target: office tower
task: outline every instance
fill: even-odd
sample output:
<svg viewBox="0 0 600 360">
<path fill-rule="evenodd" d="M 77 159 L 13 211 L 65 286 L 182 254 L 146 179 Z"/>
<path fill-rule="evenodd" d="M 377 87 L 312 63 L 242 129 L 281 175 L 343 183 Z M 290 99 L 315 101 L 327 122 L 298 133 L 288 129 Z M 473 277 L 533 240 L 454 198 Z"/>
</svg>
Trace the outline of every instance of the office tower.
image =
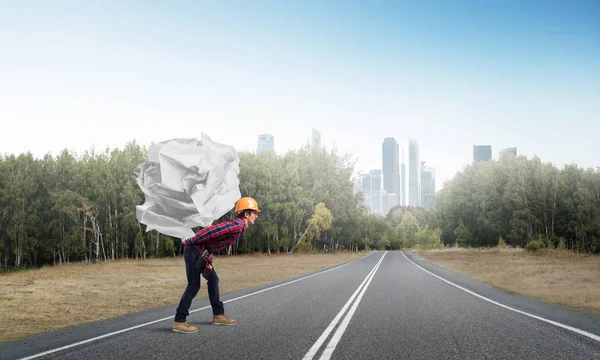
<svg viewBox="0 0 600 360">
<path fill-rule="evenodd" d="M 382 202 L 382 170 L 372 170 L 367 174 L 362 174 L 362 184 L 364 200 L 364 204 L 368 207 L 370 213 L 375 214 L 383 215 Z"/>
<path fill-rule="evenodd" d="M 474 145 L 473 148 L 473 161 L 475 162 L 486 161 L 490 161 L 492 158 L 492 150 L 491 145 Z"/>
<path fill-rule="evenodd" d="M 368 209 L 370 213 L 371 211 L 371 177 L 369 173 L 365 173 L 367 174 L 362 174 L 361 184 L 362 188 L 363 198 L 363 203 Z"/>
<path fill-rule="evenodd" d="M 321 147 L 321 132 L 313 128 L 312 127 L 311 134 L 311 146 L 314 147 Z"/>
<path fill-rule="evenodd" d="M 384 139 L 382 146 L 382 160 L 383 182 L 383 188 L 388 195 L 394 194 L 398 199 L 391 202 L 398 204 L 400 203 L 400 184 L 399 161 L 399 146 L 395 139 L 389 137 Z"/>
<path fill-rule="evenodd" d="M 386 216 L 392 208 L 398 205 L 399 205 L 398 200 L 398 194 L 394 193 L 388 193 L 384 190 L 383 189 L 382 198 L 382 216 Z"/>
<path fill-rule="evenodd" d="M 423 160 L 421 168 L 421 179 L 422 199 L 421 204 L 425 209 L 430 210 L 433 206 L 435 202 L 435 169 L 431 167 L 425 166 L 425 162 Z"/>
<path fill-rule="evenodd" d="M 258 145 L 256 153 L 258 155 L 262 153 L 264 151 L 273 151 L 274 153 L 274 139 L 273 135 L 269 134 L 262 134 L 258 135 Z"/>
<path fill-rule="evenodd" d="M 407 205 L 406 180 L 406 166 L 404 162 L 404 150 L 402 150 L 402 154 L 401 175 L 401 194 L 400 199 L 402 207 Z"/>
<path fill-rule="evenodd" d="M 409 141 L 409 178 L 408 185 L 409 197 L 408 202 L 409 206 L 421 206 L 421 179 L 419 146 L 416 140 L 411 138 Z"/>
<path fill-rule="evenodd" d="M 371 213 L 382 215 L 383 211 L 382 206 L 382 190 L 383 181 L 382 170 L 370 170 L 371 186 Z"/>
<path fill-rule="evenodd" d="M 510 156 L 517 156 L 517 148 L 515 147 L 511 147 L 501 150 L 499 153 L 499 159 Z"/>
</svg>

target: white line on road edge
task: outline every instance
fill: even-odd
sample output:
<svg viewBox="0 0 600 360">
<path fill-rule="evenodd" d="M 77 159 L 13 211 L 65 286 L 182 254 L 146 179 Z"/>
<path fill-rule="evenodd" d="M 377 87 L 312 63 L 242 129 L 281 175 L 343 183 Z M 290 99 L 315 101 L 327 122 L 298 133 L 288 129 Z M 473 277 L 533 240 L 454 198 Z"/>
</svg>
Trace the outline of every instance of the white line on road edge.
<svg viewBox="0 0 600 360">
<path fill-rule="evenodd" d="M 81 345 L 126 332 L 150 325 L 160 322 L 173 319 L 175 317 L 172 316 L 168 317 L 141 324 L 120 330 L 95 337 L 46 351 L 26 357 L 17 360 L 28 360 L 58 352 Z M 303 280 L 335 270 L 359 260 L 372 256 L 373 252 L 358 259 L 349 262 L 324 271 L 313 274 L 297 279 L 281 284 L 264 289 L 232 299 L 223 302 L 228 303 L 258 294 L 284 286 Z M 206 306 L 201 308 L 190 311 L 188 313 L 192 313 L 208 309 L 212 306 Z"/>
<path fill-rule="evenodd" d="M 374 277 L 376 272 L 381 264 L 384 258 L 388 251 L 386 251 L 372 273 L 369 279 L 363 288 L 360 294 L 354 303 L 352 307 L 334 334 L 332 338 L 326 347 L 320 359 L 321 360 L 329 360 L 344 333 L 360 302 L 370 283 Z"/>
<path fill-rule="evenodd" d="M 402 252 L 401 252 L 406 259 L 422 270 L 439 279 L 453 286 L 481 299 L 504 308 L 529 317 L 566 329 L 600 342 L 600 336 L 585 331 L 577 328 L 573 327 L 551 320 L 519 310 L 495 301 L 485 297 L 465 288 L 451 282 L 425 269 L 417 264 L 411 260 Z"/>
<path fill-rule="evenodd" d="M 318 351 L 329 335 L 333 330 L 350 305 L 354 300 L 365 284 L 368 283 L 381 263 L 387 251 L 386 251 L 375 266 L 369 273 L 350 298 L 340 311 L 328 326 L 322 334 L 309 350 L 305 356 L 304 356 L 303 360 L 311 360 L 315 355 Z"/>
</svg>

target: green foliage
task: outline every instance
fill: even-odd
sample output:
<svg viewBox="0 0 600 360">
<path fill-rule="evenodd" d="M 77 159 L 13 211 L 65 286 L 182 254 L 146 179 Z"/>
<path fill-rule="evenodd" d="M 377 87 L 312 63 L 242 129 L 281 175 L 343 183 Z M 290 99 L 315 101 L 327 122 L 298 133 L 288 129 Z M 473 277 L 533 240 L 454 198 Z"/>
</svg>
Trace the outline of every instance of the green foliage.
<svg viewBox="0 0 600 360">
<path fill-rule="evenodd" d="M 93 149 L 79 157 L 65 150 L 54 157 L 47 155 L 40 159 L 34 159 L 30 153 L 0 157 L 0 268 L 36 266 L 74 261 L 91 261 L 140 256 L 143 252 L 134 250 L 147 248 L 148 234 L 143 234 L 141 242 L 135 239 L 141 228 L 135 217 L 135 206 L 142 202 L 143 197 L 135 181 L 133 169 L 146 159 L 146 150 L 132 141 L 123 149 L 98 153 Z"/>
<path fill-rule="evenodd" d="M 475 246 L 476 242 L 469 229 L 466 227 L 461 219 L 458 227 L 454 231 L 455 238 L 460 247 L 468 247 Z"/>
<path fill-rule="evenodd" d="M 427 225 L 418 231 L 415 235 L 415 242 L 414 246 L 426 250 L 439 249 L 444 247 L 443 243 L 441 239 L 441 235 L 442 231 L 438 228 L 434 229 L 429 229 L 429 225 Z"/>
<path fill-rule="evenodd" d="M 256 197 L 262 210 L 257 222 L 245 232 L 240 242 L 231 249 L 232 253 L 267 252 L 363 250 L 367 249 L 434 248 L 451 245 L 465 247 L 493 246 L 546 247 L 600 254 L 600 169 L 582 169 L 572 164 L 560 169 L 551 164 L 544 164 L 537 158 L 513 157 L 466 166 L 437 193 L 435 209 L 428 211 L 419 207 L 396 206 L 384 217 L 368 214 L 362 202 L 362 194 L 353 192 L 354 160 L 331 150 L 306 147 L 280 156 L 268 151 L 258 155 L 240 152 L 240 188 L 242 195 Z M 147 149 L 132 141 L 122 149 L 90 150 L 79 156 L 64 150 L 55 157 L 49 155 L 37 160 L 30 154 L 0 156 L 0 269 L 30 267 L 74 261 L 102 261 L 110 259 L 180 256 L 182 249 L 177 239 L 147 231 L 136 219 L 136 206 L 143 203 L 144 197 L 136 182 L 134 168 L 147 159 Z M 230 219 L 235 215 L 231 212 L 215 222 Z"/>
<path fill-rule="evenodd" d="M 545 245 L 543 241 L 539 239 L 531 241 L 526 245 L 525 249 L 528 251 L 536 251 L 540 249 L 545 248 Z"/>
<path fill-rule="evenodd" d="M 507 245 L 502 237 L 500 237 L 498 241 L 497 247 L 502 248 L 506 248 L 507 246 Z"/>
<path fill-rule="evenodd" d="M 549 248 L 560 246 L 560 239 L 563 239 L 563 246 L 568 249 L 592 253 L 600 253 L 600 175 L 600 169 L 581 169 L 574 165 L 568 165 L 560 170 L 551 164 L 543 164 L 537 156 L 531 159 L 520 156 L 504 158 L 500 161 L 491 161 L 478 163 L 467 166 L 452 179 L 445 184 L 443 189 L 436 195 L 436 205 L 431 214 L 437 227 L 441 228 L 443 242 L 448 245 L 457 243 L 461 246 L 495 246 L 501 237 L 507 246 L 524 247 L 532 241 L 539 239 Z"/>
</svg>

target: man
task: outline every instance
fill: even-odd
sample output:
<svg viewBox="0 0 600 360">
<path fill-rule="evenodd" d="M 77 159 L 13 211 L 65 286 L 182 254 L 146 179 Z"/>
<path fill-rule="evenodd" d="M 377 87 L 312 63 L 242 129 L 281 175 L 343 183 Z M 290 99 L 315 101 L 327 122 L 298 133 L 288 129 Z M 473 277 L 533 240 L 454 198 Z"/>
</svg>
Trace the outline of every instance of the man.
<svg viewBox="0 0 600 360">
<path fill-rule="evenodd" d="M 182 239 L 182 243 L 185 247 L 184 256 L 188 285 L 182 296 L 176 312 L 173 331 L 187 333 L 194 333 L 198 331 L 198 327 L 190 325 L 186 321 L 192 301 L 200 289 L 200 277 L 202 272 L 207 280 L 208 286 L 208 293 L 213 313 L 212 325 L 236 325 L 237 321 L 224 316 L 224 308 L 219 295 L 219 279 L 212 265 L 212 259 L 208 259 L 209 266 L 198 269 L 194 266 L 205 249 L 210 254 L 217 253 L 238 241 L 241 235 L 246 229 L 248 225 L 254 224 L 259 211 L 257 203 L 253 198 L 244 197 L 238 200 L 235 210 L 238 217 L 203 229 L 191 238 Z"/>
</svg>

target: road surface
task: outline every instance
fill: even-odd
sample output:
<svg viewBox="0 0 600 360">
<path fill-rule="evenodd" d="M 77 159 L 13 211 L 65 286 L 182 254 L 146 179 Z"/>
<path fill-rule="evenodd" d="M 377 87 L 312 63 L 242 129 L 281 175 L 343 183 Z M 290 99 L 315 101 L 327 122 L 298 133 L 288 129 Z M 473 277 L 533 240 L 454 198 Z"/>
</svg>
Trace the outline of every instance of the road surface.
<svg viewBox="0 0 600 360">
<path fill-rule="evenodd" d="M 227 315 L 239 321 L 238 326 L 211 326 L 211 313 L 207 298 L 194 301 L 188 322 L 201 328 L 195 335 L 171 332 L 175 305 L 76 327 L 53 331 L 14 342 L 0 344 L 0 359 L 242 359 L 559 359 L 600 359 L 600 315 L 546 303 L 498 290 L 483 283 L 432 264 L 409 252 L 393 251 L 378 251 L 349 263 L 268 285 L 222 295 Z"/>
</svg>

